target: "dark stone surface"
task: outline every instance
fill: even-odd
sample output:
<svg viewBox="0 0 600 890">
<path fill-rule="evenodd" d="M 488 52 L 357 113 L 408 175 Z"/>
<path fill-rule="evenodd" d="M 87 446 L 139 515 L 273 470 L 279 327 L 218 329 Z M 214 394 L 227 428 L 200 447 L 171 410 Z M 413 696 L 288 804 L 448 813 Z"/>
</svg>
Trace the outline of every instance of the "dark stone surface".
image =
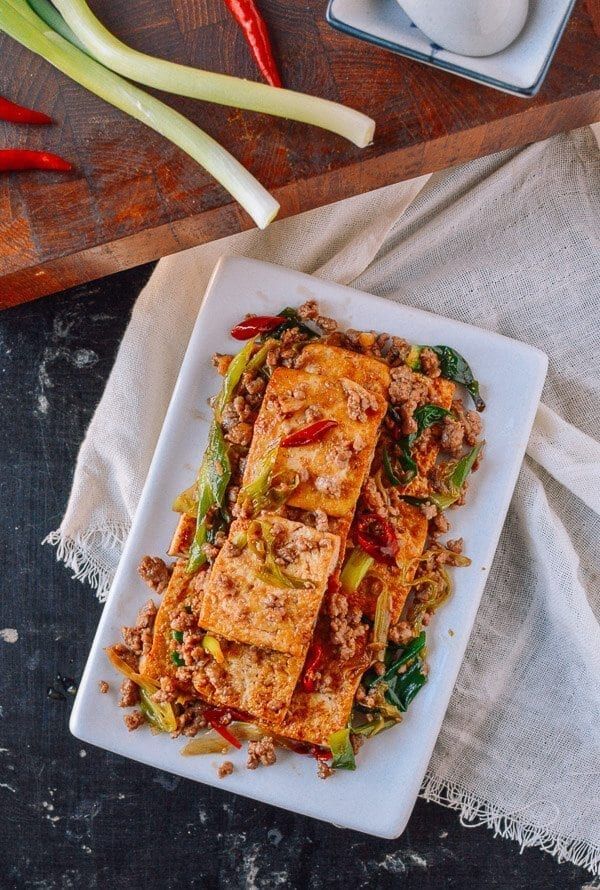
<svg viewBox="0 0 600 890">
<path fill-rule="evenodd" d="M 48 547 L 40 547 L 41 539 L 58 525 L 67 500 L 78 447 L 104 386 L 137 293 L 151 270 L 146 267 L 0 314 L 0 628 L 15 628 L 20 636 L 14 644 L 0 639 L 0 813 L 0 887 L 5 888 L 176 888 L 352 888 L 510 888 L 578 890 L 593 883 L 586 872 L 532 849 L 520 856 L 517 844 L 497 838 L 486 828 L 463 828 L 454 812 L 419 801 L 405 834 L 397 841 L 382 841 L 324 825 L 151 769 L 84 745 L 70 736 L 67 725 L 72 696 L 52 701 L 46 694 L 57 673 L 79 678 L 101 610 L 91 590 L 72 580 Z"/>
</svg>

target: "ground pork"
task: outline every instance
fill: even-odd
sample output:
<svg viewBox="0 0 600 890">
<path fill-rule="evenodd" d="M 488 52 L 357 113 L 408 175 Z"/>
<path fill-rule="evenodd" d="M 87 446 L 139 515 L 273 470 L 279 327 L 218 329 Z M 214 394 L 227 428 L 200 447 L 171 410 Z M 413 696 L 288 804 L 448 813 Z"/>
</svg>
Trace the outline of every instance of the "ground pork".
<svg viewBox="0 0 600 890">
<path fill-rule="evenodd" d="M 332 497 L 336 498 L 341 496 L 341 480 L 338 478 L 330 476 L 317 476 L 314 481 L 314 485 L 316 490 Z"/>
<path fill-rule="evenodd" d="M 127 728 L 130 732 L 135 730 L 142 726 L 146 721 L 144 714 L 139 710 L 134 710 L 134 711 L 124 716 L 124 722 Z"/>
<path fill-rule="evenodd" d="M 121 643 L 117 643 L 112 647 L 112 651 L 132 669 L 137 672 L 139 665 L 139 657 L 125 645 Z"/>
<path fill-rule="evenodd" d="M 330 777 L 334 774 L 334 771 L 328 763 L 325 760 L 319 759 L 317 761 L 317 774 L 320 779 L 326 779 Z"/>
<path fill-rule="evenodd" d="M 378 402 L 376 396 L 355 382 L 342 377 L 341 382 L 342 388 L 347 398 L 347 409 L 349 418 L 361 423 L 367 421 L 367 411 L 376 411 L 378 407 Z"/>
<path fill-rule="evenodd" d="M 207 727 L 207 722 L 203 714 L 204 705 L 196 700 L 192 700 L 181 706 L 181 710 L 177 717 L 177 728 L 172 734 L 173 739 L 182 734 L 187 737 L 193 737 Z"/>
<path fill-rule="evenodd" d="M 456 417 L 463 427 L 464 431 L 464 442 L 471 447 L 475 445 L 482 430 L 482 420 L 480 414 L 476 411 L 466 410 L 461 399 L 455 399 L 452 404 L 452 410 Z"/>
<path fill-rule="evenodd" d="M 351 607 L 345 593 L 340 591 L 331 595 L 328 608 L 330 617 L 331 639 L 333 643 L 339 647 L 339 658 L 344 661 L 350 659 L 355 653 L 357 640 L 366 634 L 367 625 L 362 622 L 362 612 L 355 607 Z"/>
<path fill-rule="evenodd" d="M 457 554 L 462 554 L 464 546 L 464 542 L 463 538 L 448 540 L 445 545 L 448 550 Z"/>
<path fill-rule="evenodd" d="M 440 441 L 440 447 L 442 451 L 455 457 L 459 456 L 462 452 L 464 437 L 464 428 L 462 423 L 450 416 L 446 416 L 443 420 L 441 428 Z"/>
<path fill-rule="evenodd" d="M 175 702 L 179 694 L 179 690 L 176 683 L 171 677 L 165 676 L 160 678 L 160 687 L 158 691 L 153 694 L 152 699 L 158 703 L 171 703 Z"/>
<path fill-rule="evenodd" d="M 314 300 L 308 300 L 299 307 L 297 311 L 300 318 L 306 320 L 312 321 L 326 333 L 333 333 L 337 328 L 337 322 L 333 319 L 319 314 L 318 303 Z"/>
<path fill-rule="evenodd" d="M 234 764 L 230 761 L 225 761 L 220 764 L 217 770 L 218 777 L 222 779 L 232 774 L 234 770 Z"/>
<path fill-rule="evenodd" d="M 119 707 L 126 708 L 132 707 L 139 702 L 139 687 L 130 679 L 126 678 L 121 682 L 120 692 Z"/>
<path fill-rule="evenodd" d="M 276 761 L 276 755 L 273 737 L 266 736 L 258 740 L 253 740 L 249 742 L 248 747 L 247 768 L 254 770 L 260 765 L 267 766 L 273 765 Z"/>
<path fill-rule="evenodd" d="M 158 594 L 162 594 L 168 585 L 171 576 L 172 570 L 161 558 L 147 555 L 142 558 L 138 568 L 138 572 L 143 581 Z"/>
<path fill-rule="evenodd" d="M 253 434 L 253 426 L 244 421 L 236 424 L 225 434 L 225 439 L 232 444 L 246 447 L 250 445 Z"/>
<path fill-rule="evenodd" d="M 432 378 L 436 378 L 440 376 L 441 372 L 439 357 L 432 349 L 426 347 L 421 350 L 420 357 L 420 363 L 423 373 Z"/>
<path fill-rule="evenodd" d="M 395 404 L 401 404 L 407 401 L 415 402 L 415 407 L 419 404 L 424 404 L 427 400 L 429 396 L 429 390 L 425 381 L 417 375 L 407 365 L 401 365 L 390 370 L 391 381 L 388 392 L 391 402 Z"/>
<path fill-rule="evenodd" d="M 103 694 L 109 693 L 108 692 L 110 687 L 109 686 L 108 682 L 104 680 L 100 680 L 102 681 L 99 681 L 99 691 Z"/>
<path fill-rule="evenodd" d="M 136 627 L 143 629 L 153 628 L 157 612 L 158 611 L 156 605 L 153 600 L 149 599 L 143 607 L 138 612 L 136 620 Z"/>
</svg>

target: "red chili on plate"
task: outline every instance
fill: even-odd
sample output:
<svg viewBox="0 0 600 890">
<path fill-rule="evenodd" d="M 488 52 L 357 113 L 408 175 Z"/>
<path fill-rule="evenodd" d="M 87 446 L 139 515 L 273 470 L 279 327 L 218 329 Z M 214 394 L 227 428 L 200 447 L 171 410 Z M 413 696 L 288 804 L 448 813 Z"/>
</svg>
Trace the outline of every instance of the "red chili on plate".
<svg viewBox="0 0 600 890">
<path fill-rule="evenodd" d="M 234 327 L 231 331 L 231 335 L 234 339 L 241 340 L 247 340 L 259 334 L 271 331 L 278 327 L 287 320 L 281 316 L 252 316 L 245 319 Z"/>
<path fill-rule="evenodd" d="M 307 657 L 305 666 L 301 680 L 301 687 L 306 692 L 314 692 L 316 687 L 315 672 L 321 667 L 324 657 L 324 651 L 322 645 L 317 642 L 312 645 Z"/>
<path fill-rule="evenodd" d="M 334 420 L 320 420 L 287 435 L 282 439 L 281 444 L 284 447 L 296 447 L 311 444 L 322 439 L 328 430 L 338 426 L 338 422 Z"/>
<path fill-rule="evenodd" d="M 396 565 L 395 556 L 398 550 L 398 544 L 392 524 L 387 520 L 375 513 L 367 513 L 360 518 L 357 528 L 357 540 L 360 547 L 377 561 L 390 565 Z"/>
<path fill-rule="evenodd" d="M 237 749 L 241 749 L 242 746 L 238 738 L 232 734 L 225 726 L 221 724 L 215 719 L 207 716 L 206 718 L 211 727 L 219 734 L 230 744 Z"/>
</svg>

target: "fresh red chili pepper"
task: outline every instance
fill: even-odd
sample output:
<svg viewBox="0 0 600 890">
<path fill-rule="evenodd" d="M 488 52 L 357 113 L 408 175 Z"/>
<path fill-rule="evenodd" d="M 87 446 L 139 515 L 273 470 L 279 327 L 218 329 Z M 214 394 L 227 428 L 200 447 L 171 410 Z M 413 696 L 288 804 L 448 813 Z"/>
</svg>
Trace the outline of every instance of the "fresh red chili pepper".
<svg viewBox="0 0 600 890">
<path fill-rule="evenodd" d="M 0 151 L 0 172 L 27 170 L 47 170 L 67 172 L 73 169 L 72 165 L 69 162 L 58 156 L 47 152 L 34 151 L 19 149 L 6 149 Z"/>
<path fill-rule="evenodd" d="M 206 712 L 203 713 L 211 727 L 229 743 L 237 749 L 241 749 L 242 746 L 240 742 L 225 726 L 221 724 L 215 719 L 207 716 Z"/>
<path fill-rule="evenodd" d="M 269 36 L 267 26 L 254 0 L 225 0 L 227 7 L 240 27 L 249 46 L 260 71 L 267 82 L 272 86 L 281 87 L 282 82 L 273 53 Z"/>
<path fill-rule="evenodd" d="M 315 642 L 308 653 L 305 666 L 301 680 L 302 689 L 306 692 L 315 692 L 316 682 L 314 675 L 321 665 L 324 658 L 324 651 L 323 647 L 320 643 Z"/>
<path fill-rule="evenodd" d="M 52 119 L 46 114 L 16 104 L 0 96 L 0 120 L 22 124 L 47 125 L 52 123 Z"/>
<path fill-rule="evenodd" d="M 374 513 L 366 513 L 360 519 L 357 526 L 357 540 L 360 547 L 377 561 L 390 565 L 396 565 L 395 557 L 398 549 L 398 544 L 393 527 L 389 521 Z"/>
<path fill-rule="evenodd" d="M 321 440 L 328 430 L 338 426 L 338 422 L 334 420 L 319 420 L 310 425 L 293 432 L 284 437 L 280 444 L 285 447 L 296 447 L 306 445 Z"/>
<path fill-rule="evenodd" d="M 268 332 L 273 330 L 285 322 L 286 319 L 281 316 L 250 316 L 235 326 L 231 331 L 231 335 L 234 339 L 241 340 L 246 340 L 258 335 L 258 334 Z"/>
</svg>

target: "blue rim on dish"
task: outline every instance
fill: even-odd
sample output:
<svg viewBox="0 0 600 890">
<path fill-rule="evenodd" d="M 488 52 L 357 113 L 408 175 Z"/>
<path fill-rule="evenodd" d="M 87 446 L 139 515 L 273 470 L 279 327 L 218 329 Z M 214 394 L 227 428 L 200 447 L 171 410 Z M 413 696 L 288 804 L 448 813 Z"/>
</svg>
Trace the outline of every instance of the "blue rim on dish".
<svg viewBox="0 0 600 890">
<path fill-rule="evenodd" d="M 335 0 L 329 0 L 326 15 L 327 22 L 335 29 L 350 36 L 360 39 L 400 55 L 466 78 L 472 81 L 520 96 L 529 98 L 535 96 L 542 86 L 555 53 L 572 13 L 576 0 L 570 0 L 564 16 L 557 30 L 547 55 L 537 78 L 530 86 L 524 87 L 508 83 L 470 69 L 421 52 L 354 27 L 347 23 L 335 17 L 332 10 Z M 432 44 L 432 50 L 440 48 L 436 44 Z"/>
</svg>

